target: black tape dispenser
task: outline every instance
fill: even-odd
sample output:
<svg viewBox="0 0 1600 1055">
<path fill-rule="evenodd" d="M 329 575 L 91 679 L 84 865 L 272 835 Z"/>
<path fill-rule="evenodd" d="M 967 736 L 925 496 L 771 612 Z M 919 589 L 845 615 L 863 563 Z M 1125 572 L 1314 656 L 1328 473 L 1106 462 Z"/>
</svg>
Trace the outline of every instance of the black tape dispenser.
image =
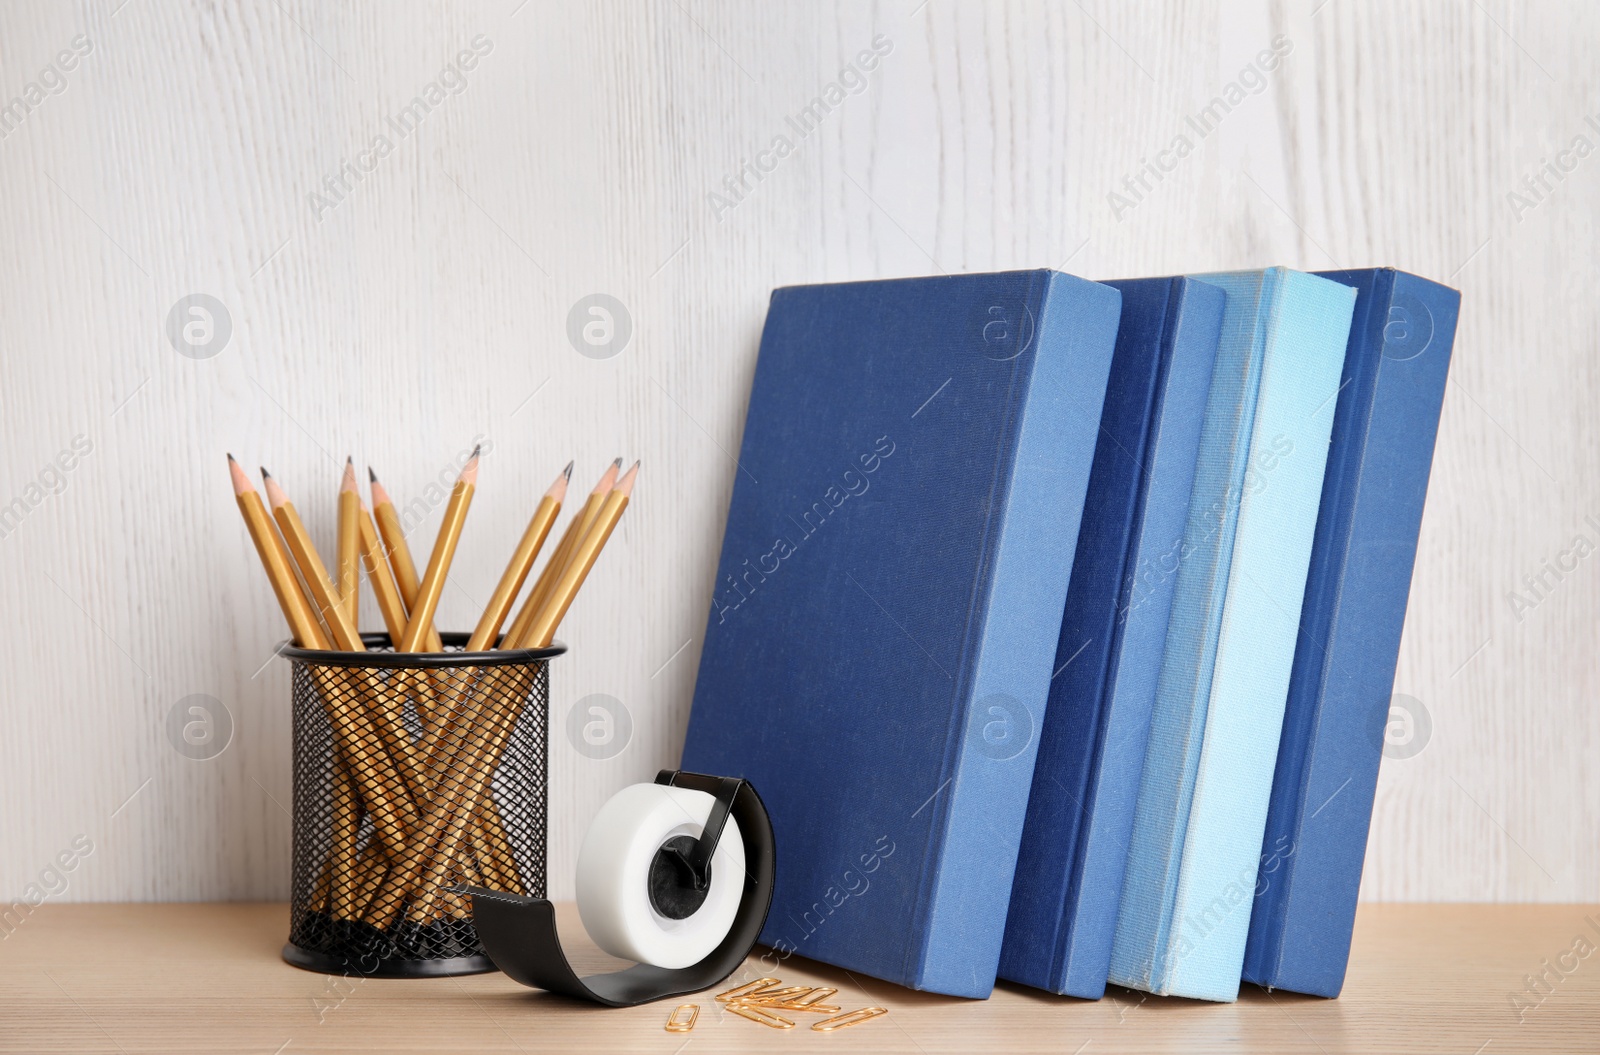
<svg viewBox="0 0 1600 1055">
<path fill-rule="evenodd" d="M 612 1007 L 626 1007 L 706 989 L 729 976 L 751 951 L 765 923 L 773 893 L 775 866 L 774 838 L 769 817 L 753 786 L 743 780 L 663 769 L 654 783 L 626 787 L 604 805 L 591 825 L 579 855 L 577 884 L 579 912 L 591 937 L 608 953 L 641 962 L 622 971 L 579 978 L 560 947 L 553 905 L 549 901 L 469 886 L 455 888 L 473 899 L 474 926 L 488 956 L 505 974 L 522 984 Z"/>
</svg>

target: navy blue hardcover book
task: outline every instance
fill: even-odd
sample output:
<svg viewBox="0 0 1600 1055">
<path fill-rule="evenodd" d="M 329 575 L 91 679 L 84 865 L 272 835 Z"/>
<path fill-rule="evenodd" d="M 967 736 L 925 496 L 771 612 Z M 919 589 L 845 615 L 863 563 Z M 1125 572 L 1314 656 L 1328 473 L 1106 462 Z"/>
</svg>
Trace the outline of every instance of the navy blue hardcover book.
<svg viewBox="0 0 1600 1055">
<path fill-rule="evenodd" d="M 1403 272 L 1377 269 L 1319 273 L 1359 291 L 1338 398 L 1265 833 L 1262 862 L 1249 928 L 1243 978 L 1263 986 L 1328 997 L 1337 996 L 1343 983 L 1412 570 L 1459 307 L 1459 292 Z"/>
<path fill-rule="evenodd" d="M 1121 321 L 1070 582 L 1012 892 L 999 976 L 1060 994 L 1098 999 L 1106 985 L 1130 835 L 1201 434 L 1226 297 L 1221 288 L 1181 277 L 1108 282 L 1123 294 Z"/>
<path fill-rule="evenodd" d="M 1041 270 L 784 288 L 773 293 L 757 363 L 683 757 L 684 768 L 751 779 L 772 817 L 777 851 L 776 891 L 761 941 L 783 956 L 796 953 L 913 988 L 969 997 L 987 997 L 995 979 L 1012 878 L 1071 568 L 1060 555 L 1075 548 L 1119 317 L 1120 294 L 1108 286 Z"/>
</svg>

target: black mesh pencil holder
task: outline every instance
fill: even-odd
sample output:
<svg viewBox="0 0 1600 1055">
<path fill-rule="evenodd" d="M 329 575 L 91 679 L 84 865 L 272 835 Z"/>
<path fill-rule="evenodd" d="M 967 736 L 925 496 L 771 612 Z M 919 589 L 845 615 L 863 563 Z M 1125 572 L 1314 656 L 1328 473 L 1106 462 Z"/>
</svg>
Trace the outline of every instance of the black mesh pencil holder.
<svg viewBox="0 0 1600 1055">
<path fill-rule="evenodd" d="M 470 902 L 450 889 L 460 883 L 544 897 L 546 887 L 548 662 L 566 647 L 467 653 L 462 650 L 468 634 L 443 634 L 443 652 L 396 654 L 386 634 L 367 634 L 365 653 L 283 648 L 293 670 L 294 846 L 290 937 L 282 956 L 295 966 L 327 973 L 395 977 L 420 977 L 494 970 L 471 923 Z"/>
</svg>

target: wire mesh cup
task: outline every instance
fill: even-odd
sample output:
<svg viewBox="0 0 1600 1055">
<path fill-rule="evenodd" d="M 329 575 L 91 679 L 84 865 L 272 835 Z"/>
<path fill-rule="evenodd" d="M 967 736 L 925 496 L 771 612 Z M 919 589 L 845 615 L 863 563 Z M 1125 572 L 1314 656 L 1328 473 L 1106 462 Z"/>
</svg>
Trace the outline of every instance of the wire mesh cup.
<svg viewBox="0 0 1600 1055">
<path fill-rule="evenodd" d="M 465 653 L 466 633 L 442 634 L 445 652 L 396 654 L 386 634 L 362 635 L 369 652 L 316 651 L 289 646 L 281 650 L 292 666 L 294 788 L 291 934 L 282 956 L 296 966 L 328 973 L 411 978 L 494 970 L 472 926 L 469 902 L 450 890 L 459 883 L 543 898 L 546 886 L 548 661 L 566 650 L 560 643 L 544 648 Z"/>
</svg>

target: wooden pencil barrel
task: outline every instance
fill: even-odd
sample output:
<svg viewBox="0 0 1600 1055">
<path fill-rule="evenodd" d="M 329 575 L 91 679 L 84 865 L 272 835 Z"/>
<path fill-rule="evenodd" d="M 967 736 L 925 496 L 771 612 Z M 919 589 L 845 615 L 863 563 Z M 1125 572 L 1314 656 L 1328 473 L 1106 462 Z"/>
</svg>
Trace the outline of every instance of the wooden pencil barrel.
<svg viewBox="0 0 1600 1055">
<path fill-rule="evenodd" d="M 290 936 L 282 954 L 290 964 L 327 973 L 399 977 L 448 975 L 493 970 L 472 926 L 467 902 L 451 891 L 458 884 L 482 885 L 537 897 L 544 897 L 549 689 L 548 663 L 566 647 L 465 652 L 468 633 L 443 634 L 444 652 L 396 653 L 387 634 L 364 634 L 367 653 L 282 648 L 293 669 L 294 843 Z"/>
</svg>

